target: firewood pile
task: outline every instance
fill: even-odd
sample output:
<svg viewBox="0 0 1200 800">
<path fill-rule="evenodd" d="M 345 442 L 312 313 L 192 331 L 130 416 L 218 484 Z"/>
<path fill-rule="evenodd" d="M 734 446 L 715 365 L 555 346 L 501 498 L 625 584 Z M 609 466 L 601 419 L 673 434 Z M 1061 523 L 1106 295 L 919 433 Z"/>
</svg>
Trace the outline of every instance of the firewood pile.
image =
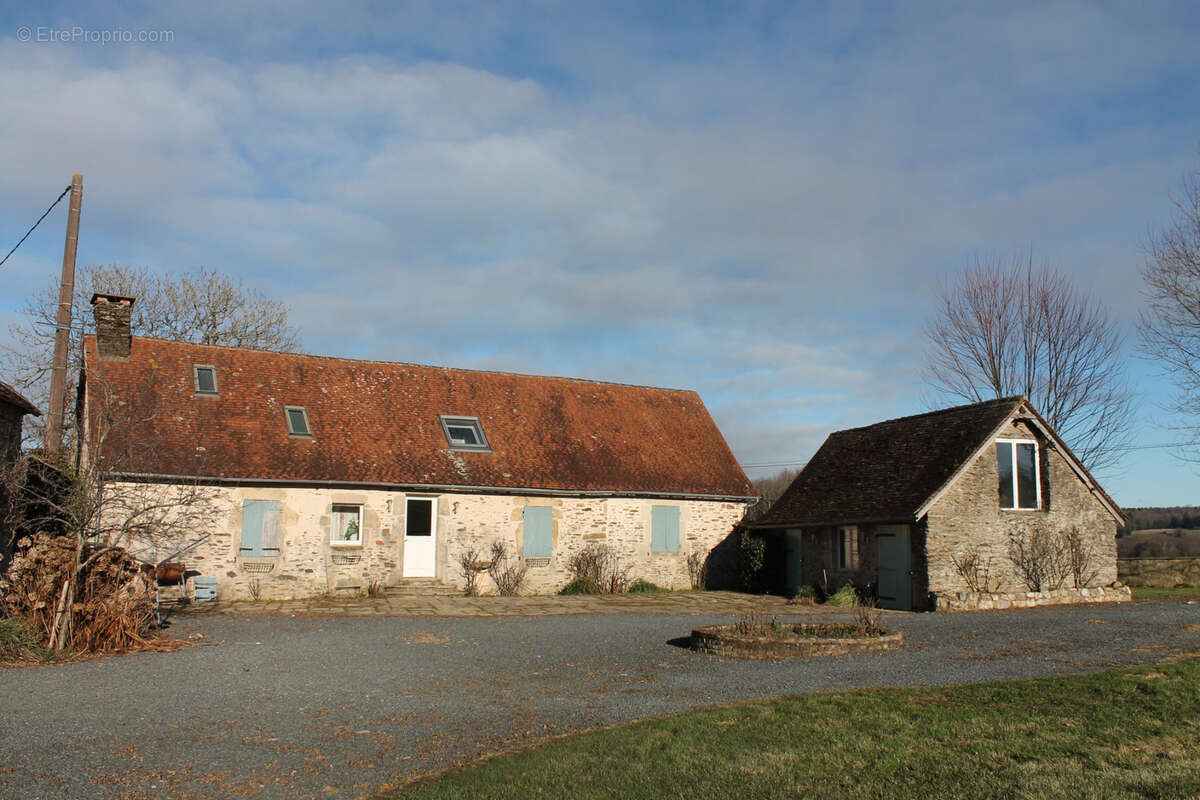
<svg viewBox="0 0 1200 800">
<path fill-rule="evenodd" d="M 42 634 L 47 645 L 53 648 L 57 639 L 70 642 L 70 649 L 89 652 L 107 652 L 174 649 L 180 643 L 160 635 L 154 628 L 156 587 L 153 573 L 121 548 L 106 548 L 85 544 L 77 560 L 75 541 L 68 537 L 40 533 L 20 539 L 9 569 L 0 579 L 0 615 L 24 618 L 32 629 Z M 64 622 L 69 626 L 70 637 L 58 637 Z M 78 563 L 84 565 L 79 571 L 76 585 L 70 585 Z M 69 612 L 71 619 L 64 621 L 63 616 Z"/>
</svg>

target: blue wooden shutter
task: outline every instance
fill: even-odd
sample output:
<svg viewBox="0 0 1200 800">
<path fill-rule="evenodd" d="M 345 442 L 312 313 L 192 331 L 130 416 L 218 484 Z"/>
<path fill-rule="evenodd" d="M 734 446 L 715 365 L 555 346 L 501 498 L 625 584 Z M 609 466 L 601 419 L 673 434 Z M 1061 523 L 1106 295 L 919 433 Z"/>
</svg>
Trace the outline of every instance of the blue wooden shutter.
<svg viewBox="0 0 1200 800">
<path fill-rule="evenodd" d="M 258 557 L 269 555 L 277 555 L 279 551 L 278 530 L 280 511 L 280 503 L 276 501 L 254 500 L 245 500 L 243 504 L 242 527 L 242 534 L 240 551 L 243 556 Z"/>
<path fill-rule="evenodd" d="M 524 510 L 523 553 L 525 558 L 547 558 L 552 555 L 553 527 L 553 509 L 548 507 L 526 506 Z"/>
<path fill-rule="evenodd" d="M 651 552 L 678 552 L 680 548 L 680 515 L 679 508 L 675 506 L 652 506 L 652 533 Z"/>
</svg>

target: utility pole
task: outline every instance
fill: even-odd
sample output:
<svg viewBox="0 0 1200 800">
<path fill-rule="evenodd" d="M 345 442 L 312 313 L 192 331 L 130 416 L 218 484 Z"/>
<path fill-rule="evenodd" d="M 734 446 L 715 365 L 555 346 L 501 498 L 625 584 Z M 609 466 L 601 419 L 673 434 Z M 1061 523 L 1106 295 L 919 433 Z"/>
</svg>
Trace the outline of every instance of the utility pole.
<svg viewBox="0 0 1200 800">
<path fill-rule="evenodd" d="M 59 454 L 62 449 L 62 437 L 64 425 L 66 372 L 71 328 L 75 270 L 82 191 L 82 176 L 76 173 L 72 178 L 71 191 L 58 306 L 57 312 L 51 382 L 50 408 L 45 437 L 45 448 L 49 454 Z"/>
</svg>

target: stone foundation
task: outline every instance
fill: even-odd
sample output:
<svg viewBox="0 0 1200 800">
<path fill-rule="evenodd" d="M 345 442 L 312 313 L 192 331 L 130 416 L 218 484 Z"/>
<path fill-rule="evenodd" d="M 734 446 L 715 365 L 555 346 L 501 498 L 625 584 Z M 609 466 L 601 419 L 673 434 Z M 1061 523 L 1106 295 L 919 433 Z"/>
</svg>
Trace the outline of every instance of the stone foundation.
<svg viewBox="0 0 1200 800">
<path fill-rule="evenodd" d="M 1200 587 L 1200 557 L 1161 557 L 1157 558 L 1134 558 L 1118 560 L 1118 573 L 1121 581 L 1130 586 L 1164 588 L 1189 587 Z"/>
<path fill-rule="evenodd" d="M 1052 605 L 1113 602 L 1123 602 L 1132 600 L 1130 588 L 1119 583 L 1109 587 L 1096 587 L 1077 589 L 1063 589 L 1034 592 L 991 593 L 962 592 L 935 595 L 935 610 L 940 611 L 954 611 L 1026 608 Z"/>
<path fill-rule="evenodd" d="M 897 649 L 903 646 L 903 634 L 889 630 L 878 636 L 849 637 L 789 636 L 758 636 L 738 634 L 733 625 L 714 625 L 693 629 L 690 647 L 698 652 L 721 656 L 751 659 L 799 658 L 841 655 Z M 818 634 L 822 624 L 812 624 L 784 624 L 784 630 L 807 629 Z"/>
</svg>

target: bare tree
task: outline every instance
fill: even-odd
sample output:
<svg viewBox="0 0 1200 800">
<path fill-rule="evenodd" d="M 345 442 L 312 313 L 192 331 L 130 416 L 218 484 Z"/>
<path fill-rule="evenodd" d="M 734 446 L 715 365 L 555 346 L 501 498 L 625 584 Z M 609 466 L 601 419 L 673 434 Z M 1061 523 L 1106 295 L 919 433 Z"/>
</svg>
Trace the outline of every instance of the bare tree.
<svg viewBox="0 0 1200 800">
<path fill-rule="evenodd" d="M 1134 407 L 1121 356 L 1122 336 L 1104 305 L 1048 265 L 1034 266 L 1032 257 L 1003 262 L 973 263 L 956 282 L 942 289 L 939 308 L 926 330 L 930 346 L 927 382 L 936 392 L 971 403 L 1019 394 L 1027 396 L 1077 454 L 1091 469 L 1101 471 L 1114 465 L 1129 442 Z"/>
<path fill-rule="evenodd" d="M 771 476 L 754 480 L 753 484 L 759 494 L 758 499 L 747 507 L 744 521 L 749 522 L 763 518 L 774 504 L 792 484 L 800 470 L 786 468 Z"/>
<path fill-rule="evenodd" d="M 1147 246 L 1147 255 L 1143 270 L 1149 304 L 1139 320 L 1143 352 L 1160 364 L 1176 383 L 1177 391 L 1171 406 L 1185 421 L 1179 428 L 1185 439 L 1185 457 L 1200 461 L 1200 169 L 1183 178 L 1180 193 L 1171 197 L 1176 209 L 1175 219 L 1166 227 L 1151 233 Z"/>
<path fill-rule="evenodd" d="M 138 640 L 146 620 L 144 610 L 152 578 L 142 580 L 145 591 L 132 591 L 135 575 L 126 565 L 139 563 L 152 568 L 203 539 L 224 509 L 215 490 L 195 482 L 172 485 L 110 481 L 108 475 L 121 473 L 124 465 L 138 458 L 140 449 L 157 447 L 153 432 L 157 410 L 150 384 L 112 401 L 98 373 L 89 373 L 89 403 L 86 413 L 86 441 L 78 466 L 34 452 L 26 455 L 5 477 L 9 503 L 8 514 L 18 532 L 18 553 L 0 585 L 0 605 L 10 612 L 36 617 L 51 649 L 68 650 L 76 639 L 77 618 L 99 611 L 104 616 L 85 637 L 88 645 L 103 649 Z M 32 581 L 23 588 L 14 586 L 23 560 L 34 568 L 23 570 Z M 89 603 L 76 602 L 85 583 L 89 594 Z M 106 630 L 122 637 L 116 645 L 104 638 Z M 105 564 L 104 576 L 96 577 L 95 564 Z"/>
<path fill-rule="evenodd" d="M 218 272 L 202 268 L 192 272 L 161 275 L 144 268 L 113 265 L 93 265 L 85 268 L 77 278 L 73 302 L 73 321 L 69 353 L 81 353 L 80 339 L 91 317 L 90 298 L 96 291 L 137 297 L 132 313 L 131 330 L 137 335 L 209 344 L 238 346 L 279 351 L 293 351 L 297 344 L 297 331 L 289 323 L 287 306 L 245 287 L 241 281 Z M 48 399 L 58 287 L 51 283 L 32 294 L 24 305 L 25 320 L 9 326 L 14 346 L 0 348 L 0 367 L 7 381 L 43 407 L 49 407 Z M 40 422 L 26 427 L 26 435 L 37 442 L 42 436 Z M 67 385 L 68 400 L 74 395 L 74 385 Z"/>
</svg>

